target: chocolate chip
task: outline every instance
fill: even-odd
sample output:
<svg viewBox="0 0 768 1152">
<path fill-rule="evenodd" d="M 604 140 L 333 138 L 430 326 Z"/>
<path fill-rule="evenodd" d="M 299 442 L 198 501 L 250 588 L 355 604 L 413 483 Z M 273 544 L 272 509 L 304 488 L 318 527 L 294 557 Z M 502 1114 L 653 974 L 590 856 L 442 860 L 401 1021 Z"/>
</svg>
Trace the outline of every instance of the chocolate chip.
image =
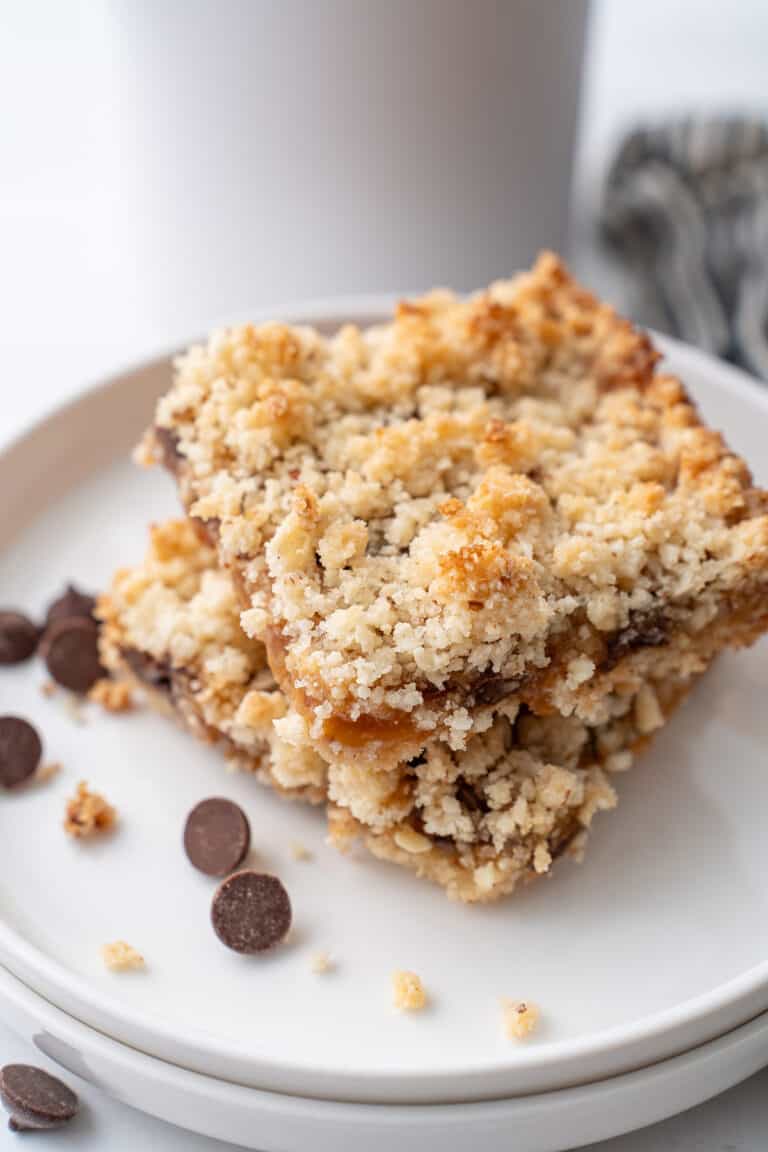
<svg viewBox="0 0 768 1152">
<path fill-rule="evenodd" d="M 0 716 L 0 787 L 13 790 L 34 775 L 38 768 L 42 757 L 42 742 L 37 731 L 28 721 L 15 715 Z"/>
<path fill-rule="evenodd" d="M 455 789 L 457 798 L 462 805 L 471 813 L 475 814 L 480 813 L 487 813 L 489 809 L 486 801 L 463 776 L 459 776 L 456 780 Z"/>
<path fill-rule="evenodd" d="M 0 1096 L 5 1107 L 12 1115 L 8 1126 L 14 1131 L 55 1128 L 68 1122 L 77 1114 L 79 1103 L 76 1094 L 63 1082 L 42 1069 L 27 1064 L 8 1064 L 0 1070 Z"/>
<path fill-rule="evenodd" d="M 496 704 L 516 690 L 520 685 L 519 680 L 506 679 L 500 676 L 492 676 L 479 682 L 473 689 L 474 697 L 477 704 L 486 706 Z"/>
<path fill-rule="evenodd" d="M 95 622 L 93 615 L 95 604 L 95 597 L 79 590 L 74 586 L 70 584 L 60 596 L 49 605 L 46 617 L 46 628 L 63 619 L 83 618 Z"/>
<path fill-rule="evenodd" d="M 0 612 L 0 665 L 9 665 L 21 663 L 30 658 L 36 650 L 40 637 L 41 631 L 37 625 L 24 614 L 16 611 L 5 610 Z"/>
<path fill-rule="evenodd" d="M 189 814 L 186 821 L 183 840 L 186 853 L 191 863 L 201 871 L 210 876 L 225 876 L 232 872 L 243 862 L 250 845 L 250 828 L 246 815 L 238 805 L 224 798 L 209 798 L 196 805 Z"/>
<path fill-rule="evenodd" d="M 662 646 L 667 642 L 669 623 L 661 613 L 651 613 L 631 612 L 627 627 L 611 635 L 606 644 L 606 654 L 600 666 L 602 672 L 609 671 L 616 666 L 623 657 L 636 649 Z"/>
<path fill-rule="evenodd" d="M 73 692 L 84 694 L 100 679 L 106 675 L 100 660 L 98 648 L 98 630 L 91 621 L 81 618 L 60 619 L 46 632 L 42 648 L 48 670 L 54 681 Z"/>
<path fill-rule="evenodd" d="M 231 876 L 221 884 L 214 895 L 211 912 L 213 928 L 221 941 L 228 947 L 240 953 L 252 954 L 270 949 L 285 937 L 291 925 L 292 915 L 290 900 L 284 887 L 277 877 L 245 869 Z"/>
<path fill-rule="evenodd" d="M 173 430 L 157 425 L 154 430 L 155 440 L 160 450 L 161 461 L 164 467 L 170 471 L 175 472 L 180 461 L 184 459 L 178 447 L 179 437 Z"/>
<path fill-rule="evenodd" d="M 124 648 L 121 652 L 122 657 L 136 677 L 146 684 L 165 692 L 170 692 L 172 684 L 172 670 L 169 662 L 158 660 L 147 654 L 136 649 Z"/>
</svg>

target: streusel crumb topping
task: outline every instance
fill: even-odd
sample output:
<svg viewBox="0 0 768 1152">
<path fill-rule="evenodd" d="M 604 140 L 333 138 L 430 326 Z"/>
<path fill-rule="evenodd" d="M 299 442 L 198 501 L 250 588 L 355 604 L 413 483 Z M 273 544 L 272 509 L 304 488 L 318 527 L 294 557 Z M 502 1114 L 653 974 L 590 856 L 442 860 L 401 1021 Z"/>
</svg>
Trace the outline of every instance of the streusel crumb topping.
<svg viewBox="0 0 768 1152">
<path fill-rule="evenodd" d="M 703 426 L 678 379 L 654 371 L 658 357 L 649 339 L 577 285 L 554 255 L 544 254 L 530 272 L 465 300 L 441 291 L 401 305 L 391 323 L 362 331 L 348 325 L 332 336 L 277 324 L 224 330 L 177 361 L 175 384 L 157 408 L 157 429 L 169 444 L 187 506 L 217 535 L 222 559 L 235 570 L 245 598 L 244 629 L 255 638 L 279 637 L 286 683 L 298 692 L 318 737 L 329 717 L 406 716 L 423 732 L 446 723 L 458 748 L 472 726 L 476 685 L 495 677 L 530 703 L 526 688 L 557 666 L 558 677 L 545 688 L 558 710 L 567 711 L 634 645 L 662 644 L 675 631 L 701 632 L 732 597 L 753 598 L 766 588 L 768 529 L 765 494 L 754 490 L 745 463 L 730 453 L 719 434 Z"/>
</svg>

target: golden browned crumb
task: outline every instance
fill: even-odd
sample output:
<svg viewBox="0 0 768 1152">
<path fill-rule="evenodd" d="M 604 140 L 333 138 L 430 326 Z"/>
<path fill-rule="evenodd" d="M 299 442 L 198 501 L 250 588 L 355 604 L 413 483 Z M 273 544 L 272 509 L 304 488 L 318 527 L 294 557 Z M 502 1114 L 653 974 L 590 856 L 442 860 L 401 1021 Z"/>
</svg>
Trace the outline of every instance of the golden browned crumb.
<svg viewBox="0 0 768 1152">
<path fill-rule="evenodd" d="M 332 959 L 327 951 L 316 951 L 311 958 L 311 969 L 314 974 L 322 974 L 331 971 L 334 966 Z"/>
<path fill-rule="evenodd" d="M 554 255 L 544 254 L 530 272 L 464 300 L 442 291 L 401 305 L 391 322 L 362 331 L 350 325 L 331 335 L 275 323 L 222 330 L 178 360 L 173 388 L 159 405 L 148 449 L 173 464 L 187 509 L 216 537 L 221 560 L 234 571 L 243 600 L 242 627 L 267 645 L 274 673 L 327 757 L 394 764 L 419 754 L 425 740 L 441 738 L 457 751 L 487 724 L 489 698 L 599 722 L 603 700 L 616 689 L 638 692 L 656 658 L 671 660 L 665 674 L 678 678 L 702 671 L 715 652 L 703 640 L 720 624 L 717 646 L 748 643 L 768 626 L 768 496 L 753 487 L 747 467 L 700 418 L 679 381 L 656 370 L 659 357 L 649 338 L 581 288 Z M 653 705 L 639 707 L 639 724 L 654 727 Z"/>
<path fill-rule="evenodd" d="M 40 686 L 41 694 L 47 698 L 53 697 L 58 692 L 58 687 L 55 682 L 49 679 L 43 682 Z"/>
<path fill-rule="evenodd" d="M 517 1001 L 505 998 L 502 1001 L 502 1008 L 505 1032 L 509 1038 L 519 1040 L 525 1039 L 534 1031 L 538 1024 L 540 1013 L 538 1007 L 529 1001 Z"/>
<path fill-rule="evenodd" d="M 134 948 L 124 941 L 120 940 L 102 946 L 101 951 L 104 962 L 110 970 L 121 971 L 141 969 L 145 967 L 144 957 Z"/>
<path fill-rule="evenodd" d="M 398 1010 L 411 1012 L 420 1011 L 427 1005 L 427 996 L 419 976 L 415 972 L 404 970 L 397 970 L 392 974 L 393 998 L 394 1005 Z"/>
<path fill-rule="evenodd" d="M 66 832 L 74 838 L 88 838 L 98 833 L 110 830 L 116 824 L 117 816 L 116 809 L 106 801 L 104 797 L 98 793 L 90 791 L 86 783 L 82 780 L 78 785 L 76 795 L 68 800 L 64 825 Z"/>
<path fill-rule="evenodd" d="M 54 778 L 61 771 L 62 767 L 61 762 L 46 762 L 41 765 L 35 775 L 35 780 L 40 783 L 44 783 Z"/>
<path fill-rule="evenodd" d="M 99 705 L 106 711 L 113 713 L 123 713 L 133 710 L 134 702 L 130 684 L 124 681 L 103 678 L 95 683 L 88 694 L 88 699 Z"/>
<path fill-rule="evenodd" d="M 298 841 L 293 841 L 290 846 L 291 855 L 294 860 L 304 862 L 312 860 L 313 856 L 312 852 L 302 843 Z"/>
</svg>

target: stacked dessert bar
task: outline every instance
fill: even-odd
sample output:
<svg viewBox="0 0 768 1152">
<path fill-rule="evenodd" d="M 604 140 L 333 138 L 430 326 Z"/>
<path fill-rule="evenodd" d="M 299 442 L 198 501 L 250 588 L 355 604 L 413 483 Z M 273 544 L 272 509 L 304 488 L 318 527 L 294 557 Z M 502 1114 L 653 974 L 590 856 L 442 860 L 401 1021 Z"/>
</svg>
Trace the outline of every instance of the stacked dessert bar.
<svg viewBox="0 0 768 1152">
<path fill-rule="evenodd" d="M 747 645 L 768 627 L 768 496 L 753 487 L 747 467 L 699 417 L 678 380 L 657 371 L 658 356 L 649 339 L 578 286 L 554 256 L 544 254 L 530 272 L 464 300 L 442 291 L 400 304 L 391 322 L 364 330 L 349 325 L 331 335 L 280 324 L 228 329 L 182 356 L 141 450 L 143 461 L 163 463 L 175 476 L 187 520 L 155 528 L 143 567 L 118 574 L 102 605 L 104 658 L 110 667 L 145 683 L 200 736 L 221 740 L 229 754 L 286 793 L 326 802 L 332 838 L 342 845 L 358 836 L 376 856 L 405 865 L 465 900 L 489 900 L 510 892 L 523 879 L 548 873 L 557 855 L 580 848 L 595 812 L 615 806 L 611 775 L 626 768 L 722 647 Z"/>
</svg>

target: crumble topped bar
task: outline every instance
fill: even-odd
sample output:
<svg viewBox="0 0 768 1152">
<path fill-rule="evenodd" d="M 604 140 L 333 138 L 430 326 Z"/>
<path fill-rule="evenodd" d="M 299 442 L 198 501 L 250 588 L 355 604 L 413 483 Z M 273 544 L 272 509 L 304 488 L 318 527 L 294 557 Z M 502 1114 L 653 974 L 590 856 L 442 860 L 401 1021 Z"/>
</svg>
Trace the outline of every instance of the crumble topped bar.
<svg viewBox="0 0 768 1152">
<path fill-rule="evenodd" d="M 191 522 L 176 521 L 154 527 L 143 566 L 117 573 L 110 593 L 100 601 L 103 659 L 111 669 L 149 680 L 152 700 L 166 710 L 175 709 L 200 739 L 218 740 L 264 780 L 291 794 L 314 800 L 328 799 L 329 834 L 340 848 L 359 837 L 374 855 L 400 864 L 444 886 L 451 896 L 468 901 L 490 900 L 511 892 L 520 881 L 548 873 L 556 856 L 581 844 L 595 813 L 616 804 L 609 774 L 629 768 L 633 753 L 662 721 L 686 689 L 686 684 L 646 682 L 638 694 L 614 694 L 604 707 L 610 718 L 591 726 L 576 717 L 538 717 L 514 701 L 499 702 L 485 732 L 470 737 L 463 751 L 431 739 L 411 761 L 387 768 L 345 759 L 326 766 L 316 752 L 303 717 L 291 709 L 267 673 L 263 646 L 240 633 L 237 598 L 230 574 L 217 570 L 215 551 L 198 537 Z"/>
<path fill-rule="evenodd" d="M 600 723 L 613 692 L 637 692 L 650 674 L 683 678 L 702 670 L 721 647 L 749 643 L 768 625 L 768 505 L 766 494 L 754 489 L 746 466 L 699 418 L 679 381 L 654 371 L 658 357 L 649 339 L 576 284 L 556 257 L 545 253 L 532 271 L 465 300 L 441 291 L 400 305 L 391 323 L 362 331 L 348 325 L 332 336 L 275 323 L 222 330 L 178 360 L 174 385 L 160 404 L 144 456 L 162 459 L 176 473 L 187 509 L 204 523 L 237 581 L 246 633 L 266 643 L 273 671 L 327 758 L 395 763 L 418 754 L 427 735 L 464 748 L 470 732 L 486 729 L 499 699 Z"/>
<path fill-rule="evenodd" d="M 214 550 L 200 539 L 190 521 L 176 520 L 151 527 L 149 548 L 142 567 L 117 571 L 109 593 L 100 597 L 96 610 L 102 622 L 101 656 L 108 669 L 133 681 L 150 695 L 153 703 L 179 716 L 199 739 L 222 742 L 230 759 L 280 789 L 318 803 L 325 795 L 325 769 L 322 760 L 308 747 L 287 750 L 274 736 L 273 720 L 286 714 L 287 705 L 270 672 L 263 646 L 245 635 L 239 625 L 237 600 L 230 576 L 217 569 Z"/>
</svg>

